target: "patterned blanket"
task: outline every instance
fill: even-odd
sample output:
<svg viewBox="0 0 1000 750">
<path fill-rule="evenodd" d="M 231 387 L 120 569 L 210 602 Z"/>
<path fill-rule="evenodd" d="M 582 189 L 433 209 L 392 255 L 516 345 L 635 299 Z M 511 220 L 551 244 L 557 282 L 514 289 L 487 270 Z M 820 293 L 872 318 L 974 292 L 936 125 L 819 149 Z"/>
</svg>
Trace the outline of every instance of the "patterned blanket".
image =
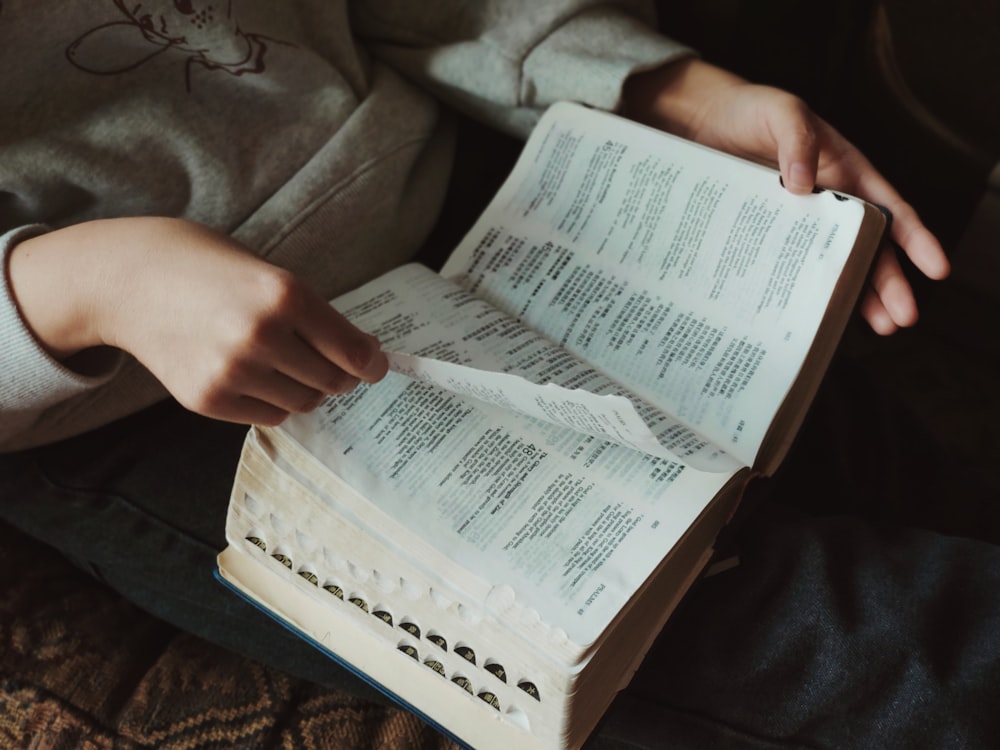
<svg viewBox="0 0 1000 750">
<path fill-rule="evenodd" d="M 369 750 L 451 750 L 455 746 L 408 713 L 309 684 L 253 662 L 172 628 L 139 610 L 46 547 L 7 526 L 0 527 L 0 713 L 0 747 L 38 749 L 75 748 L 128 750 L 150 747 L 177 750 L 212 748 L 327 748 Z"/>
</svg>

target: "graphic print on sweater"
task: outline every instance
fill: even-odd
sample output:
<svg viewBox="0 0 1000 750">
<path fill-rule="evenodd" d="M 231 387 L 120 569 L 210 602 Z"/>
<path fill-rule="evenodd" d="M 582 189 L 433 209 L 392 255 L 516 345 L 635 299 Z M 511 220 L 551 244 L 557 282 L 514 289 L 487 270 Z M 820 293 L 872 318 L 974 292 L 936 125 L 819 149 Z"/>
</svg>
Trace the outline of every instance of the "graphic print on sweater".
<svg viewBox="0 0 1000 750">
<path fill-rule="evenodd" d="M 235 76 L 264 73 L 266 67 L 264 59 L 268 43 L 288 44 L 259 34 L 244 32 L 233 12 L 233 0 L 111 0 L 123 19 L 108 21 L 85 32 L 66 48 L 66 57 L 78 69 L 97 75 L 115 75 L 133 70 L 161 54 L 173 54 L 183 61 L 186 91 L 191 91 L 191 66 L 198 65 L 210 71 L 222 71 Z"/>
</svg>

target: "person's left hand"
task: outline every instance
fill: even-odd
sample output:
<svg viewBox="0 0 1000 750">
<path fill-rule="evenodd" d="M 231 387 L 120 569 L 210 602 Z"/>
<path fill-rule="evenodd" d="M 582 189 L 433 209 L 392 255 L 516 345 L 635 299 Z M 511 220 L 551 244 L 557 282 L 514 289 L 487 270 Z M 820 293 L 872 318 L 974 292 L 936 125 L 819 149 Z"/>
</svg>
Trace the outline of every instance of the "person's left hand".
<svg viewBox="0 0 1000 750">
<path fill-rule="evenodd" d="M 794 193 L 809 193 L 815 185 L 849 193 L 889 209 L 893 217 L 891 237 L 919 270 L 932 280 L 946 278 L 950 269 L 946 255 L 934 235 L 924 226 L 917 214 L 859 150 L 816 114 L 799 98 L 780 89 L 753 84 L 696 58 L 688 58 L 630 78 L 625 85 L 623 111 L 627 116 L 711 147 L 780 169 L 785 188 Z M 916 322 L 918 314 L 914 293 L 893 251 L 885 251 L 877 259 L 869 292 L 862 301 L 861 313 L 874 331 L 885 336 Z"/>
</svg>

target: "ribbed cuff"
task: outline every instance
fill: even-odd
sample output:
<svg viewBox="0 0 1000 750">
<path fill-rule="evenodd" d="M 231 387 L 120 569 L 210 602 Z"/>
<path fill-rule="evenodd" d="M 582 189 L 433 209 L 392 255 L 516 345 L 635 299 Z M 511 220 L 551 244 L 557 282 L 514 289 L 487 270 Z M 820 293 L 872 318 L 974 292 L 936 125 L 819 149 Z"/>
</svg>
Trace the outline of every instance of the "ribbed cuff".
<svg viewBox="0 0 1000 750">
<path fill-rule="evenodd" d="M 123 359 L 119 356 L 109 357 L 108 365 L 99 376 L 85 376 L 69 369 L 46 352 L 26 325 L 15 299 L 7 270 L 9 254 L 19 242 L 46 232 L 48 228 L 42 225 L 26 225 L 0 235 L 0 265 L 4 270 L 0 287 L 0 392 L 0 421 L 7 422 L 7 416 L 15 413 L 22 417 L 26 413 L 40 410 L 103 384 L 111 378 Z"/>
<path fill-rule="evenodd" d="M 520 98 L 522 105 L 543 108 L 559 100 L 571 100 L 609 111 L 616 111 L 621 103 L 623 84 L 630 75 L 659 67 L 664 64 L 693 55 L 693 50 L 660 34 L 643 22 L 609 8 L 596 7 L 575 16 L 550 34 L 524 61 Z"/>
</svg>

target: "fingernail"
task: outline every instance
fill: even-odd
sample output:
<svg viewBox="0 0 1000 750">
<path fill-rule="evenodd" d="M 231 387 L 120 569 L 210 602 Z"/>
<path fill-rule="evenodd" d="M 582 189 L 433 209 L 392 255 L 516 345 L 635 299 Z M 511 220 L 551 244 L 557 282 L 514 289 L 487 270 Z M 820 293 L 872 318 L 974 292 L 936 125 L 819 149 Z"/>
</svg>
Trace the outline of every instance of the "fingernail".
<svg viewBox="0 0 1000 750">
<path fill-rule="evenodd" d="M 809 192 L 813 186 L 809 168 L 804 163 L 793 163 L 790 168 L 789 173 L 790 184 L 789 189 L 798 192 Z"/>
</svg>

